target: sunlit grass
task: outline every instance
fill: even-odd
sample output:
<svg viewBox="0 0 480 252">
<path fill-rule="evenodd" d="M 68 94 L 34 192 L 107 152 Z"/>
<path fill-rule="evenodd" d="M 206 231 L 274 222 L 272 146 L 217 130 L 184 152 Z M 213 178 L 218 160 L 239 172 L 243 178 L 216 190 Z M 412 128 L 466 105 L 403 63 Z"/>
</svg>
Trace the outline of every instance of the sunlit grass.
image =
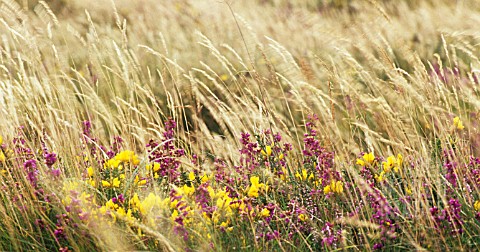
<svg viewBox="0 0 480 252">
<path fill-rule="evenodd" d="M 45 2 L 3 0 L 0 4 L 0 167 L 1 197 L 0 250 L 121 250 L 229 250 L 295 251 L 300 250 L 476 250 L 479 243 L 480 198 L 479 193 L 480 160 L 478 70 L 480 4 L 476 1 L 347 1 L 189 1 L 53 1 Z"/>
</svg>

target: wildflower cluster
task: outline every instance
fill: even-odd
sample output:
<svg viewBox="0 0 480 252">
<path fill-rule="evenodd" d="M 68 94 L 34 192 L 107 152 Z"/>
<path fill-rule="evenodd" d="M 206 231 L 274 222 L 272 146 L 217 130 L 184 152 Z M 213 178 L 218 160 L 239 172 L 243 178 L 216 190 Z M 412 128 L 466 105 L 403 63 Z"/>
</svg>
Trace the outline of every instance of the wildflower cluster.
<svg viewBox="0 0 480 252">
<path fill-rule="evenodd" d="M 170 120 L 165 123 L 165 131 L 159 140 L 152 139 L 147 144 L 145 154 L 124 148 L 124 139 L 116 136 L 107 148 L 93 135 L 91 123 L 85 122 L 82 136 L 82 148 L 76 160 L 84 177 L 79 180 L 62 179 L 66 174 L 61 157 L 41 139 L 41 149 L 36 152 L 31 149 L 22 128 L 11 143 L 0 137 L 0 159 L 1 177 L 11 201 L 18 214 L 38 209 L 42 214 L 32 220 L 42 237 L 48 237 L 52 242 L 45 246 L 55 250 L 72 250 L 72 238 L 81 235 L 92 241 L 101 236 L 91 230 L 129 230 L 142 247 L 154 250 L 162 248 L 155 230 L 167 230 L 171 235 L 166 238 L 176 240 L 185 249 L 196 249 L 208 245 L 208 249 L 240 248 L 247 246 L 247 241 L 259 244 L 267 250 L 292 249 L 331 250 L 359 244 L 374 249 L 387 249 L 401 241 L 402 231 L 411 227 L 407 224 L 419 220 L 412 210 L 421 201 L 429 205 L 427 212 L 435 232 L 462 238 L 468 229 L 480 223 L 480 158 L 469 157 L 467 162 L 460 162 L 458 150 L 446 147 L 441 158 L 442 184 L 431 184 L 427 177 L 422 180 L 423 186 L 413 191 L 412 181 L 417 181 L 413 162 L 405 162 L 402 154 L 390 155 L 385 158 L 370 152 L 360 154 L 354 163 L 338 165 L 335 161 L 335 154 L 324 147 L 323 140 L 316 130 L 317 117 L 311 116 L 306 124 L 301 159 L 291 159 L 294 150 L 291 144 L 284 142 L 280 134 L 265 130 L 253 135 L 242 133 L 240 139 L 239 160 L 232 164 L 217 157 L 209 165 L 204 158 L 191 153 L 190 159 L 175 139 L 176 123 Z M 18 171 L 11 167 L 22 167 Z"/>
</svg>

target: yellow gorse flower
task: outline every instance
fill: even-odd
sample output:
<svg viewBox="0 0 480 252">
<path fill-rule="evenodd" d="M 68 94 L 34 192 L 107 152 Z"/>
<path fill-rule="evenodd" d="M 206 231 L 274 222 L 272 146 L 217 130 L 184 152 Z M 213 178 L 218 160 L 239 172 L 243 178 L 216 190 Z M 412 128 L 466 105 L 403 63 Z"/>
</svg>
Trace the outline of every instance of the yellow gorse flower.
<svg viewBox="0 0 480 252">
<path fill-rule="evenodd" d="M 211 175 L 209 176 L 208 174 L 204 174 L 201 178 L 201 182 L 204 183 L 208 182 L 212 176 Z"/>
<path fill-rule="evenodd" d="M 1 135 L 0 136 L 0 145 L 4 144 L 3 143 L 3 139 Z"/>
<path fill-rule="evenodd" d="M 248 191 L 247 195 L 250 197 L 255 197 L 255 198 L 259 196 L 259 190 L 266 188 L 264 187 L 266 186 L 262 183 L 259 183 L 259 177 L 257 176 L 252 176 L 250 179 L 251 184 Z"/>
<path fill-rule="evenodd" d="M 386 172 L 384 171 L 383 171 L 379 174 L 375 174 L 375 176 L 374 176 L 377 181 L 377 182 L 381 183 L 382 182 L 386 179 L 385 176 Z"/>
<path fill-rule="evenodd" d="M 388 157 L 386 162 L 383 162 L 383 170 L 385 173 L 389 173 L 395 165 L 396 164 L 396 160 L 394 156 L 389 156 L 391 157 Z"/>
<path fill-rule="evenodd" d="M 480 202 L 478 199 L 476 202 L 475 200 L 474 207 L 475 211 L 480 211 Z"/>
<path fill-rule="evenodd" d="M 106 168 L 114 169 L 119 167 L 121 162 L 122 161 L 117 160 L 114 158 L 110 159 L 104 164 L 105 169 Z"/>
<path fill-rule="evenodd" d="M 102 186 L 107 188 L 111 187 L 111 183 L 107 181 L 103 180 L 100 182 L 102 182 Z"/>
<path fill-rule="evenodd" d="M 295 177 L 303 181 L 307 180 L 308 174 L 306 169 L 302 169 L 302 173 L 301 174 L 297 171 L 295 175 Z"/>
<path fill-rule="evenodd" d="M 463 123 L 458 116 L 454 118 L 453 121 L 454 126 L 456 129 L 463 130 L 464 128 Z"/>
<path fill-rule="evenodd" d="M 148 164 L 146 165 L 146 169 L 147 171 L 152 170 L 154 171 L 152 172 L 155 172 L 159 171 L 161 167 L 159 163 L 154 162 L 153 164 Z"/>
<path fill-rule="evenodd" d="M 372 151 L 371 153 L 367 153 L 362 156 L 363 160 L 361 159 L 357 159 L 357 164 L 363 166 L 371 165 L 373 164 L 375 160 L 375 157 Z"/>
<path fill-rule="evenodd" d="M 332 180 L 330 184 L 324 187 L 324 194 L 334 193 L 338 194 L 342 194 L 344 189 L 343 186 L 343 182 L 340 181 Z"/>
<path fill-rule="evenodd" d="M 303 213 L 298 215 L 298 219 L 302 221 L 305 221 L 309 218 L 304 214 Z"/>
<path fill-rule="evenodd" d="M 272 147 L 268 145 L 265 148 L 265 150 L 261 150 L 261 154 L 266 157 L 268 157 L 272 155 Z"/>
<path fill-rule="evenodd" d="M 193 185 L 190 187 L 185 184 L 185 185 L 181 188 L 180 193 L 187 196 L 191 196 L 193 195 L 195 191 L 195 187 Z"/>
<path fill-rule="evenodd" d="M 137 165 L 141 162 L 140 161 L 133 151 L 127 150 L 126 150 L 119 153 L 114 157 L 106 162 L 104 166 L 111 169 L 117 168 L 121 169 L 120 163 Z"/>
<path fill-rule="evenodd" d="M 392 171 L 392 167 L 395 173 L 398 173 L 403 162 L 403 156 L 400 154 L 398 154 L 396 159 L 395 156 L 389 156 L 387 159 L 387 161 L 382 163 L 383 165 L 383 172 L 386 174 Z"/>
<path fill-rule="evenodd" d="M 264 217 L 269 217 L 270 215 L 270 210 L 266 209 L 267 208 L 263 208 L 260 213 L 261 216 Z"/>
<path fill-rule="evenodd" d="M 119 187 L 121 182 L 120 182 L 119 178 L 114 178 L 112 182 L 113 187 L 117 187 L 118 188 Z"/>
<path fill-rule="evenodd" d="M 412 195 L 412 191 L 410 186 L 406 186 L 405 189 L 406 194 L 408 195 Z"/>
<path fill-rule="evenodd" d="M 92 168 L 91 166 L 87 168 L 87 172 L 89 177 L 93 177 L 94 173 L 94 171 L 93 166 Z"/>
<path fill-rule="evenodd" d="M 127 150 L 125 150 L 116 155 L 114 158 L 115 159 L 125 163 L 132 163 L 133 165 L 137 165 L 141 162 L 140 161 L 133 151 Z"/>
<path fill-rule="evenodd" d="M 194 181 L 195 180 L 195 176 L 194 172 L 189 172 L 188 177 L 188 178 L 190 181 Z"/>
</svg>

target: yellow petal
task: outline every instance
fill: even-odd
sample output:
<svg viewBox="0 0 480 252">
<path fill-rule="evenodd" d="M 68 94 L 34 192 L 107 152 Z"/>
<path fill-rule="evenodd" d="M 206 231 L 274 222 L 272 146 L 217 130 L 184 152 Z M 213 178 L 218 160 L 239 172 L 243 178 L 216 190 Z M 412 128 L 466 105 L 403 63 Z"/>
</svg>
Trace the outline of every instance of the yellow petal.
<svg viewBox="0 0 480 252">
<path fill-rule="evenodd" d="M 111 186 L 110 182 L 103 180 L 102 181 L 102 186 L 104 187 L 108 187 L 106 188 L 110 187 L 111 187 Z"/>
<path fill-rule="evenodd" d="M 91 166 L 87 168 L 87 172 L 89 177 L 92 177 L 94 175 L 94 171 L 93 166 L 92 168 Z"/>
</svg>

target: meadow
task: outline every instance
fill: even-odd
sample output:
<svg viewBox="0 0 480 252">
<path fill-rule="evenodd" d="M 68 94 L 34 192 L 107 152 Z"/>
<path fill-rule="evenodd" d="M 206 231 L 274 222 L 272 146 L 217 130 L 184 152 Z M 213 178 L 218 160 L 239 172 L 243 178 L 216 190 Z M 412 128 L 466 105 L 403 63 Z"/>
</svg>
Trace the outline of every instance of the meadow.
<svg viewBox="0 0 480 252">
<path fill-rule="evenodd" d="M 142 0 L 0 0 L 0 251 L 372 251 L 471 251 L 480 250 L 480 30 L 480 2 L 475 0 L 237 0 L 174 0 L 164 1 Z"/>
</svg>

